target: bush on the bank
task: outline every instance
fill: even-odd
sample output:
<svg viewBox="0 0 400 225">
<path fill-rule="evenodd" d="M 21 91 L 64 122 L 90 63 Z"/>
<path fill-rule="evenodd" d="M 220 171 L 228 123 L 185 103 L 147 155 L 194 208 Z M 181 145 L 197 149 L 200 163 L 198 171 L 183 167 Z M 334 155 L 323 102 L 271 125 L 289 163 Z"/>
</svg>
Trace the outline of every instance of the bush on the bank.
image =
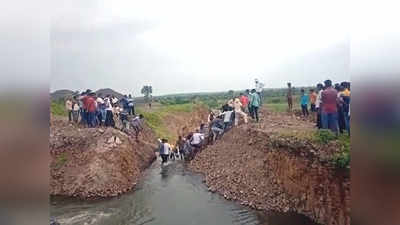
<svg viewBox="0 0 400 225">
<path fill-rule="evenodd" d="M 315 134 L 316 139 L 321 143 L 326 144 L 331 141 L 336 139 L 336 135 L 331 131 L 327 129 L 319 129 Z"/>
<path fill-rule="evenodd" d="M 338 140 L 341 148 L 339 153 L 335 156 L 333 160 L 336 166 L 340 168 L 345 168 L 349 167 L 350 163 L 350 137 L 346 134 L 341 134 L 343 135 L 339 135 Z"/>
</svg>

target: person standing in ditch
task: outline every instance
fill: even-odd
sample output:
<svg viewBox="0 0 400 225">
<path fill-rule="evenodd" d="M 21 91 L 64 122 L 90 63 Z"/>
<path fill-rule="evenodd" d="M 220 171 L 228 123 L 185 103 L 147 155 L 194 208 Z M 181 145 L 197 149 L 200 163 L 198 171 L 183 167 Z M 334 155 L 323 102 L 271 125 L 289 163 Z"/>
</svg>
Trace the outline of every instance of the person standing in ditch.
<svg viewBox="0 0 400 225">
<path fill-rule="evenodd" d="M 162 160 L 162 166 L 163 164 L 168 162 L 168 158 L 170 150 L 170 144 L 169 146 L 168 141 L 169 140 L 165 139 L 160 140 L 159 138 L 160 146 L 160 156 Z"/>
<path fill-rule="evenodd" d="M 179 155 L 182 161 L 184 159 L 184 155 L 185 155 L 184 151 L 185 139 L 181 136 L 179 136 L 177 141 L 176 144 L 177 150 L 178 148 Z"/>
</svg>

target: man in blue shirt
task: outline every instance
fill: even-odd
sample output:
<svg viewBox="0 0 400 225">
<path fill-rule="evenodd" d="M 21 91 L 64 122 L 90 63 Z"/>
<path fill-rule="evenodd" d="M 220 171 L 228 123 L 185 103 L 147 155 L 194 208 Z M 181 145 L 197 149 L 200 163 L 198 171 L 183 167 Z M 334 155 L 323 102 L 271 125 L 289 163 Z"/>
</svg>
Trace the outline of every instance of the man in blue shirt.
<svg viewBox="0 0 400 225">
<path fill-rule="evenodd" d="M 250 99 L 250 103 L 249 103 L 251 107 L 251 116 L 254 120 L 255 118 L 258 123 L 259 121 L 258 110 L 261 104 L 261 102 L 260 95 L 256 93 L 256 90 L 254 89 L 251 90 Z"/>
<path fill-rule="evenodd" d="M 305 93 L 304 89 L 301 89 L 301 95 L 300 102 L 302 110 L 303 116 L 306 117 L 309 115 L 308 108 L 309 96 L 307 95 L 305 95 Z"/>
</svg>

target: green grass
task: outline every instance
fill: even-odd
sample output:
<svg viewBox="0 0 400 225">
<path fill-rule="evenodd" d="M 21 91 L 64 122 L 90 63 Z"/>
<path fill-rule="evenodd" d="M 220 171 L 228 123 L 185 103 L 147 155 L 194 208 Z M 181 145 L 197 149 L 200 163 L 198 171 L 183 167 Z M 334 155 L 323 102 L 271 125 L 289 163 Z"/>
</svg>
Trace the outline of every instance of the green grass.
<svg viewBox="0 0 400 225">
<path fill-rule="evenodd" d="M 288 106 L 287 102 L 283 103 L 269 103 L 265 104 L 266 108 L 271 111 L 276 112 L 287 112 L 288 110 Z M 300 105 L 295 103 L 293 103 L 293 109 L 300 109 Z"/>
<path fill-rule="evenodd" d="M 337 136 L 329 130 L 321 129 L 323 130 L 298 132 L 294 133 L 289 131 L 284 133 L 280 133 L 279 136 L 285 138 L 296 140 L 302 140 L 308 142 L 316 143 L 321 146 L 325 146 L 334 145 L 338 147 L 339 149 L 338 153 L 333 156 L 330 160 L 337 168 L 349 168 L 350 164 L 350 136 L 347 134 L 340 134 Z"/>
<path fill-rule="evenodd" d="M 50 108 L 51 114 L 61 116 L 67 116 L 67 113 L 65 109 L 64 102 L 62 101 L 51 101 L 51 105 Z"/>
<path fill-rule="evenodd" d="M 162 138 L 166 138 L 170 140 L 174 140 L 176 139 L 176 135 L 171 133 L 166 127 L 166 125 L 164 122 L 166 117 L 170 114 L 172 114 L 184 112 L 192 112 L 194 108 L 195 105 L 190 103 L 185 103 L 187 104 L 169 105 L 164 105 L 160 107 L 160 108 L 154 111 L 145 111 L 139 108 L 137 109 L 138 113 L 143 114 L 146 124 L 154 131 L 157 136 L 158 137 Z"/>
<path fill-rule="evenodd" d="M 337 136 L 332 132 L 329 130 L 322 129 L 317 131 L 314 134 L 314 140 L 322 144 L 328 144 L 332 141 L 337 140 L 339 148 L 340 151 L 332 158 L 333 163 L 339 168 L 348 168 L 350 165 L 350 137 L 347 133 L 341 134 Z"/>
<path fill-rule="evenodd" d="M 340 168 L 348 168 L 350 165 L 351 158 L 350 155 L 350 136 L 349 136 L 346 134 L 343 134 L 339 135 L 338 139 L 340 146 L 340 153 L 337 154 L 333 159 L 336 166 Z"/>
<path fill-rule="evenodd" d="M 270 110 L 274 112 L 287 112 L 288 110 L 287 96 L 265 96 L 263 100 L 264 105 L 266 106 L 268 110 Z M 300 109 L 299 98 L 299 96 L 298 95 L 294 95 L 293 98 L 293 109 Z"/>
</svg>

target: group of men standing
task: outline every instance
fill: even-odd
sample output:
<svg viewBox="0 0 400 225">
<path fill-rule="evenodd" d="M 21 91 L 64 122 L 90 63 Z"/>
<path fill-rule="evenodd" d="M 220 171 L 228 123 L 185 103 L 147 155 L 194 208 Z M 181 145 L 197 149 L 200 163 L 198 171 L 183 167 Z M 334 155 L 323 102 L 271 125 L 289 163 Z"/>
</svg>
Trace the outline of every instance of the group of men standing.
<svg viewBox="0 0 400 225">
<path fill-rule="evenodd" d="M 317 116 L 317 127 L 320 129 L 329 129 L 336 134 L 345 132 L 346 130 L 350 135 L 350 82 L 346 82 L 338 83 L 333 86 L 331 80 L 325 80 L 324 84 L 320 83 L 317 84 L 317 90 L 311 89 L 309 95 L 305 95 L 304 89 L 301 89 L 300 103 L 304 117 L 309 116 L 308 109 L 308 104 L 310 101 L 310 108 L 311 112 L 316 112 Z M 293 106 L 292 93 L 293 89 L 290 82 L 288 86 L 287 98 L 289 111 L 291 111 Z"/>
<path fill-rule="evenodd" d="M 125 95 L 120 99 L 112 95 L 107 95 L 103 98 L 102 94 L 97 94 L 88 89 L 88 90 L 72 97 L 67 98 L 65 102 L 65 106 L 68 113 L 69 122 L 73 122 L 90 128 L 103 126 L 110 127 L 116 127 L 114 116 L 120 119 L 122 125 L 121 130 L 128 133 L 133 129 L 137 140 L 139 132 L 143 129 L 142 123 L 143 115 L 136 116 L 135 109 L 134 98 L 130 95 Z M 79 117 L 81 118 L 79 122 Z"/>
<path fill-rule="evenodd" d="M 112 95 L 107 95 L 103 97 L 101 94 L 97 94 L 89 89 L 81 93 L 81 94 L 66 98 L 65 105 L 68 115 L 69 121 L 72 122 L 78 123 L 80 116 L 80 124 L 89 127 L 103 126 L 108 126 L 115 127 L 114 114 L 129 115 L 135 115 L 135 109 L 134 100 L 131 95 L 127 96 L 127 95 L 120 99 Z"/>
</svg>

